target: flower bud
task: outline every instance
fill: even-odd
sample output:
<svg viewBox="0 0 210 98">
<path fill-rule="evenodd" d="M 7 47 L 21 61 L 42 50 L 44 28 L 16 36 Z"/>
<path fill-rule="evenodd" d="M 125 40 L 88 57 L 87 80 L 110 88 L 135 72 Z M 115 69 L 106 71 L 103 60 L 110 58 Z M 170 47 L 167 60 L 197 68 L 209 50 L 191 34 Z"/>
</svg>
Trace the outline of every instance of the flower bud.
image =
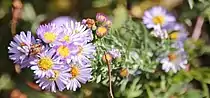
<svg viewBox="0 0 210 98">
<path fill-rule="evenodd" d="M 91 29 L 94 30 L 98 29 L 97 28 L 94 24 Z"/>
<path fill-rule="evenodd" d="M 107 16 L 101 13 L 97 13 L 96 18 L 97 21 L 101 22 L 105 22 L 107 20 Z"/>
<path fill-rule="evenodd" d="M 21 98 L 28 98 L 26 94 L 22 94 L 18 97 Z"/>
<path fill-rule="evenodd" d="M 88 28 L 93 28 L 91 27 L 95 26 L 95 20 L 88 18 L 87 20 L 86 18 L 85 24 L 86 24 Z M 84 22 L 84 21 L 83 20 L 83 22 Z"/>
<path fill-rule="evenodd" d="M 112 60 L 113 59 L 111 54 L 107 53 L 105 53 L 102 57 L 103 62 L 108 63 L 110 63 Z"/>
<path fill-rule="evenodd" d="M 19 97 L 22 93 L 19 91 L 21 90 L 15 89 L 13 90 L 12 91 L 10 95 L 10 98 L 19 98 Z"/>
<path fill-rule="evenodd" d="M 130 74 L 129 73 L 127 68 L 122 68 L 120 71 L 120 76 L 122 77 L 126 77 Z"/>
<path fill-rule="evenodd" d="M 105 23 L 105 24 L 109 29 L 111 27 L 112 23 L 112 21 L 111 20 L 107 20 Z"/>
<path fill-rule="evenodd" d="M 105 27 L 101 26 L 102 27 L 98 27 L 96 31 L 96 35 L 99 37 L 102 37 L 106 35 L 108 31 L 109 30 Z"/>
</svg>

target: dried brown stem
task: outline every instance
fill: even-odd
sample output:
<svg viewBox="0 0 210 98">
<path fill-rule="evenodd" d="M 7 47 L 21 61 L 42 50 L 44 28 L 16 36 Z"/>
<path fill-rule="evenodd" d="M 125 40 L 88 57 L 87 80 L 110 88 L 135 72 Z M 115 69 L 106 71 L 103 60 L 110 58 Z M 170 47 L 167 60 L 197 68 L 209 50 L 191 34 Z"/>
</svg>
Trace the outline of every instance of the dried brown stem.
<svg viewBox="0 0 210 98">
<path fill-rule="evenodd" d="M 109 91 L 111 98 L 114 98 L 112 90 L 112 84 L 111 71 L 111 66 L 110 62 L 107 58 L 107 56 L 105 52 L 105 57 L 107 65 L 108 65 L 108 69 L 109 81 Z"/>
<path fill-rule="evenodd" d="M 13 0 L 12 5 L 12 15 L 11 28 L 12 35 L 15 35 L 16 33 L 16 25 L 19 19 L 20 19 L 22 7 L 23 6 L 21 0 Z"/>
<path fill-rule="evenodd" d="M 195 27 L 193 32 L 192 37 L 194 40 L 198 40 L 201 34 L 201 30 L 204 22 L 204 18 L 201 16 L 200 15 L 197 19 Z"/>
<path fill-rule="evenodd" d="M 12 22 L 11 25 L 11 30 L 13 37 L 16 33 L 16 23 Z"/>
</svg>

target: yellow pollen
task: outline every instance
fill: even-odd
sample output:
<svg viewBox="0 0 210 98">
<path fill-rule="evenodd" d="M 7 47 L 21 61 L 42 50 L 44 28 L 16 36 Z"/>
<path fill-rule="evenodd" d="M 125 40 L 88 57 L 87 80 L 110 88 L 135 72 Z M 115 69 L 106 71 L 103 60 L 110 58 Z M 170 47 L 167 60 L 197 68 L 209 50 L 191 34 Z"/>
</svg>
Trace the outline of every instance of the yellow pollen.
<svg viewBox="0 0 210 98">
<path fill-rule="evenodd" d="M 172 61 L 176 59 L 176 54 L 172 53 L 168 55 L 169 61 Z"/>
<path fill-rule="evenodd" d="M 98 27 L 97 32 L 96 31 L 97 36 L 102 37 L 107 33 L 107 28 L 105 27 Z"/>
<path fill-rule="evenodd" d="M 49 79 L 47 80 L 54 81 L 58 78 L 59 72 L 60 71 L 54 70 L 53 69 L 54 75 L 54 77 L 47 78 Z"/>
<path fill-rule="evenodd" d="M 49 69 L 53 66 L 53 62 L 52 59 L 51 59 L 47 57 L 43 57 L 45 58 L 41 58 L 38 62 L 38 65 L 40 69 L 45 71 Z"/>
<path fill-rule="evenodd" d="M 165 21 L 165 18 L 162 16 L 155 16 L 152 21 L 155 22 L 153 23 L 157 25 L 158 24 L 163 25 Z"/>
<path fill-rule="evenodd" d="M 56 37 L 56 35 L 52 32 L 47 32 L 44 34 L 44 38 L 50 43 L 54 41 L 55 41 Z"/>
<path fill-rule="evenodd" d="M 170 37 L 170 38 L 174 40 L 178 38 L 178 36 L 179 32 L 173 32 L 169 35 Z"/>
<path fill-rule="evenodd" d="M 73 78 L 77 77 L 79 74 L 79 68 L 75 66 L 73 66 L 70 73 L 71 73 L 72 77 Z"/>
<path fill-rule="evenodd" d="M 64 46 L 60 46 L 57 50 L 59 54 L 63 57 L 67 57 L 69 55 L 70 51 L 68 47 Z"/>
<path fill-rule="evenodd" d="M 67 42 L 71 41 L 70 40 L 70 38 L 67 34 L 66 36 L 64 36 L 63 40 Z"/>
</svg>

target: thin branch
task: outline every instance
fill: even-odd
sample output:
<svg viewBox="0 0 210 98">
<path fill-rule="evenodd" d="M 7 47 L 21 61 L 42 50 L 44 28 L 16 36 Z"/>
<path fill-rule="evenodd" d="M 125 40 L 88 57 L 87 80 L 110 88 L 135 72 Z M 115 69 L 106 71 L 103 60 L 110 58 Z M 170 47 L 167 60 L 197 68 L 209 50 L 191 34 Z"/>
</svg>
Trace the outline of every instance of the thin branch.
<svg viewBox="0 0 210 98">
<path fill-rule="evenodd" d="M 20 19 L 21 13 L 21 12 L 23 5 L 21 1 L 22 0 L 13 0 L 12 5 L 12 14 L 11 27 L 11 31 L 12 35 L 15 35 L 16 33 L 16 25 L 19 19 Z"/>
<path fill-rule="evenodd" d="M 104 53 L 107 65 L 108 65 L 108 69 L 109 81 L 109 91 L 111 98 L 114 98 L 112 90 L 112 84 L 111 71 L 111 66 L 110 62 L 107 58 L 107 57 L 106 53 Z"/>
<path fill-rule="evenodd" d="M 200 15 L 197 19 L 195 27 L 193 32 L 192 37 L 194 40 L 198 40 L 201 34 L 201 30 L 204 22 L 204 18 L 201 16 Z"/>
</svg>

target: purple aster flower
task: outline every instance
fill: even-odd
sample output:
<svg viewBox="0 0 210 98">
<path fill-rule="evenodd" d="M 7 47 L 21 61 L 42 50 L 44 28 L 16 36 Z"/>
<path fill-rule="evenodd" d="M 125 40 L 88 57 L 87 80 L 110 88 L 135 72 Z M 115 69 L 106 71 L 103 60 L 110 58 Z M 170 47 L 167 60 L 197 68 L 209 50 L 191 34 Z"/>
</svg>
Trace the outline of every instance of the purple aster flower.
<svg viewBox="0 0 210 98">
<path fill-rule="evenodd" d="M 179 40 L 174 41 L 171 45 L 171 47 L 176 48 L 174 49 L 179 49 L 183 48 L 184 50 L 184 42 Z"/>
<path fill-rule="evenodd" d="M 21 62 L 29 56 L 30 48 L 32 44 L 36 43 L 36 42 L 35 38 L 30 34 L 32 33 L 28 31 L 26 35 L 25 32 L 20 32 L 20 34 L 15 35 L 14 39 L 15 40 L 10 42 L 10 47 L 8 47 L 10 56 L 8 57 L 13 60 L 15 61 L 13 62 Z"/>
<path fill-rule="evenodd" d="M 168 38 L 168 33 L 166 29 L 163 29 L 159 26 L 161 25 L 156 25 L 158 26 L 154 26 L 154 30 L 151 32 L 151 36 L 152 35 L 159 38 L 164 39 Z"/>
<path fill-rule="evenodd" d="M 102 13 L 97 13 L 96 16 L 96 20 L 100 22 L 104 22 L 108 19 L 107 16 Z"/>
<path fill-rule="evenodd" d="M 30 67 L 30 64 L 28 62 L 34 58 L 36 54 L 40 53 L 43 48 L 43 45 L 37 40 L 32 36 L 31 32 L 28 31 L 26 35 L 25 32 L 20 32 L 20 34 L 15 35 L 14 39 L 15 40 L 10 42 L 10 46 L 8 47 L 9 51 L 8 50 L 9 56 L 9 58 L 15 62 L 13 63 L 19 64 L 21 68 Z"/>
<path fill-rule="evenodd" d="M 90 60 L 90 58 L 94 58 L 94 53 L 96 52 L 96 48 L 92 43 L 86 44 L 82 43 L 84 44 L 81 44 L 77 46 L 78 50 L 76 54 L 77 55 L 72 56 L 71 58 L 73 62 L 76 62 L 80 64 L 81 65 L 89 64 L 90 62 L 89 58 Z"/>
<path fill-rule="evenodd" d="M 80 24 L 80 22 L 78 22 L 70 21 L 69 23 L 65 23 L 63 26 L 64 31 L 62 35 L 61 33 L 61 37 L 58 38 L 62 38 L 69 42 L 74 42 L 72 43 L 76 44 L 84 42 L 87 42 L 85 43 L 92 41 L 93 39 L 93 37 L 92 30 L 88 29 L 87 28 L 85 25 Z"/>
<path fill-rule="evenodd" d="M 188 33 L 184 26 L 181 24 L 177 23 L 174 23 L 170 24 L 170 25 L 165 28 L 167 28 L 169 32 L 171 32 L 169 35 L 169 36 L 172 40 L 185 41 L 187 39 Z"/>
<path fill-rule="evenodd" d="M 63 91 L 66 87 L 67 82 L 68 80 L 71 76 L 71 73 L 70 75 L 69 70 L 53 70 L 54 75 L 50 77 L 45 76 L 45 77 L 40 78 L 36 76 L 35 77 L 36 80 L 37 78 L 36 83 L 38 83 L 42 90 L 43 89 L 44 89 L 48 91 L 55 92 L 56 92 L 57 88 L 58 88 L 59 91 Z"/>
<path fill-rule="evenodd" d="M 46 50 L 39 54 L 37 58 L 30 62 L 30 63 L 32 66 L 31 65 L 31 70 L 33 70 L 36 76 L 40 77 L 41 78 L 45 77 L 46 76 L 52 76 L 54 74 L 53 70 L 56 69 L 62 68 L 63 67 L 62 65 L 63 63 L 59 61 L 61 60 L 57 58 L 54 54 L 55 54 L 55 50 L 53 49 L 49 49 L 47 48 Z"/>
<path fill-rule="evenodd" d="M 173 23 L 169 25 L 165 28 L 170 32 L 169 37 L 173 42 L 172 47 L 179 49 L 184 47 L 184 41 L 187 39 L 188 33 L 184 26 L 181 24 L 177 23 Z"/>
<path fill-rule="evenodd" d="M 79 33 L 74 33 L 75 31 L 74 32 L 75 28 L 71 28 L 69 23 L 65 23 L 67 24 L 65 24 L 62 26 L 63 32 L 59 35 L 58 36 L 58 41 L 61 42 L 69 44 L 74 43 L 72 44 L 77 44 L 82 42 L 85 40 L 80 36 L 83 36 Z M 73 22 L 74 21 L 69 22 L 71 23 L 72 25 L 73 23 L 70 22 Z"/>
<path fill-rule="evenodd" d="M 75 21 L 76 21 L 76 20 L 68 16 L 60 16 L 51 21 L 51 23 L 58 25 L 56 26 L 61 26 L 65 24 L 66 22 Z"/>
<path fill-rule="evenodd" d="M 57 44 L 55 45 L 57 46 L 53 47 L 56 51 L 56 55 L 57 55 L 59 59 L 64 60 L 64 59 L 68 61 L 71 57 L 71 56 L 76 55 L 77 51 L 78 51 L 77 46 L 76 46 L 73 44 L 59 43 L 61 44 Z"/>
<path fill-rule="evenodd" d="M 176 21 L 175 17 L 168 13 L 166 9 L 165 9 L 160 6 L 156 6 L 152 8 L 147 11 L 145 11 L 143 18 L 143 22 L 146 26 L 146 27 L 150 29 L 150 28 L 154 28 L 155 26 L 160 25 L 162 27 L 164 27 L 168 25 L 168 24 Z"/>
<path fill-rule="evenodd" d="M 170 71 L 171 69 L 175 74 L 178 70 L 185 69 L 188 62 L 187 60 L 187 56 L 185 51 L 183 50 L 185 49 L 181 49 L 173 52 L 168 53 L 168 55 L 160 60 L 160 62 L 162 65 L 162 70 L 164 70 L 166 72 Z"/>
<path fill-rule="evenodd" d="M 79 66 L 74 64 L 71 64 L 70 67 L 71 67 L 70 69 L 70 73 L 72 76 L 68 81 L 67 85 L 66 86 L 67 89 L 70 90 L 76 91 L 76 89 L 81 87 L 81 86 L 80 82 L 81 83 L 85 84 L 88 80 L 90 80 L 92 76 L 91 75 L 92 68 L 90 68 L 90 65 L 83 66 Z"/>
<path fill-rule="evenodd" d="M 57 42 L 58 35 L 62 32 L 63 32 L 63 31 L 60 27 L 55 25 L 56 24 L 48 23 L 50 24 L 40 25 L 40 26 L 37 30 L 36 34 L 38 34 L 36 35 L 46 43 L 50 43 L 48 44 L 52 45 Z"/>
<path fill-rule="evenodd" d="M 113 49 L 109 51 L 108 51 L 112 56 L 113 58 L 117 58 L 121 57 L 121 54 L 119 50 L 117 49 Z"/>
</svg>

